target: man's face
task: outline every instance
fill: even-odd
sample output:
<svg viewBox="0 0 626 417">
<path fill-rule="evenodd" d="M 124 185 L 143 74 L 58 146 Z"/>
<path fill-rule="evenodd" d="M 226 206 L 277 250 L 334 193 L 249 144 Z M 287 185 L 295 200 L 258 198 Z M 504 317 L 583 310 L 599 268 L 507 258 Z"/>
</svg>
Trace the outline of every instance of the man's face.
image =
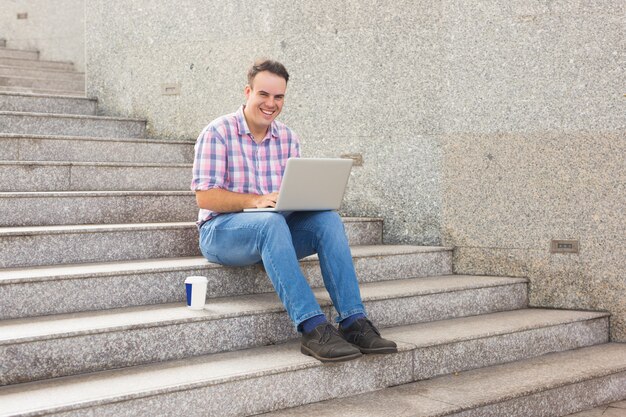
<svg viewBox="0 0 626 417">
<path fill-rule="evenodd" d="M 280 113 L 283 106 L 285 93 L 287 84 L 285 79 L 268 71 L 262 71 L 255 76 L 252 86 L 247 85 L 244 90 L 246 97 L 246 106 L 245 110 L 246 120 L 250 128 L 253 132 L 268 128 L 272 122 Z"/>
</svg>

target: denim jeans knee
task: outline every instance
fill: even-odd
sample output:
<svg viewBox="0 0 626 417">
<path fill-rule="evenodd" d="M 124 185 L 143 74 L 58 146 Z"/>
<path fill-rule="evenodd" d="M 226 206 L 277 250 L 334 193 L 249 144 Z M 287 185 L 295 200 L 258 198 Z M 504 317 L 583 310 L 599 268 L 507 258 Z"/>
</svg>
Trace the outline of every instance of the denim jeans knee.
<svg viewBox="0 0 626 417">
<path fill-rule="evenodd" d="M 202 226 L 200 233 L 201 252 L 210 260 L 215 259 L 220 265 L 241 266 L 255 264 L 262 260 L 265 269 L 276 291 L 296 326 L 306 319 L 316 315 L 323 314 L 306 279 L 302 273 L 295 251 L 291 234 L 284 217 L 278 213 L 232 213 L 218 216 Z"/>
</svg>

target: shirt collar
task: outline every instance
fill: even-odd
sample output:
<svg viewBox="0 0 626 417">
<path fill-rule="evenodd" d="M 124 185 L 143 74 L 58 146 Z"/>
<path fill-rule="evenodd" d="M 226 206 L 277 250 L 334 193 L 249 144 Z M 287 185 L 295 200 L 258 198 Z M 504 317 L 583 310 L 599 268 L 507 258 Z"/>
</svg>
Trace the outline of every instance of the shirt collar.
<svg viewBox="0 0 626 417">
<path fill-rule="evenodd" d="M 242 105 L 235 114 L 236 117 L 237 127 L 239 135 L 250 135 L 251 133 L 246 122 L 244 115 L 244 109 L 245 105 Z M 275 121 L 273 121 L 270 126 L 269 131 L 270 133 L 270 137 L 277 138 L 278 136 L 278 129 L 277 125 Z"/>
</svg>

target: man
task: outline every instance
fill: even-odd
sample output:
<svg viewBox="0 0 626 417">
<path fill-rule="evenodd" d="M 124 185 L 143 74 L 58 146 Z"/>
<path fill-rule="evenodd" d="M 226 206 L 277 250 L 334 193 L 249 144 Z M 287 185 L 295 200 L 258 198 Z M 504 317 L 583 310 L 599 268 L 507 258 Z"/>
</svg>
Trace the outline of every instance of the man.
<svg viewBox="0 0 626 417">
<path fill-rule="evenodd" d="M 302 334 L 301 352 L 324 362 L 338 362 L 360 357 L 362 353 L 389 353 L 397 351 L 396 344 L 381 337 L 378 331 L 366 317 L 343 224 L 337 212 L 331 211 L 280 213 L 270 212 L 241 212 L 246 208 L 275 207 L 287 158 L 300 156 L 298 136 L 285 125 L 275 120 L 282 110 L 289 75 L 285 67 L 276 61 L 267 60 L 254 63 L 248 74 L 248 83 L 244 89 L 246 103 L 237 112 L 216 119 L 203 130 L 196 143 L 192 185 L 199 208 L 200 249 L 209 261 L 232 266 L 249 265 L 262 262 L 271 281 L 292 320 Z M 324 282 L 338 314 L 339 331 L 327 321 L 300 269 L 298 259 L 318 252 Z"/>
</svg>

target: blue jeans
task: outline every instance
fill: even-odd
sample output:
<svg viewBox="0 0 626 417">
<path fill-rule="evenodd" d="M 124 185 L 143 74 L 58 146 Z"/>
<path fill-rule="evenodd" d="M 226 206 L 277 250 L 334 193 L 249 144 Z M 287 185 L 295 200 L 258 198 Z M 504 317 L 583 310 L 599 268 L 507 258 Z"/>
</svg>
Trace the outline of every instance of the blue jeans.
<svg viewBox="0 0 626 417">
<path fill-rule="evenodd" d="M 222 214 L 203 224 L 200 230 L 200 248 L 204 256 L 212 262 L 230 266 L 243 266 L 262 262 L 267 273 L 277 293 L 284 305 L 291 319 L 297 326 L 307 319 L 323 313 L 309 285 L 300 268 L 298 259 L 317 253 L 325 286 L 339 315 L 338 322 L 352 315 L 365 312 L 361 299 L 358 283 L 344 227 L 339 215 L 333 211 L 317 211 L 315 212 L 295 212 L 286 217 L 280 213 L 266 212 Z"/>
</svg>

